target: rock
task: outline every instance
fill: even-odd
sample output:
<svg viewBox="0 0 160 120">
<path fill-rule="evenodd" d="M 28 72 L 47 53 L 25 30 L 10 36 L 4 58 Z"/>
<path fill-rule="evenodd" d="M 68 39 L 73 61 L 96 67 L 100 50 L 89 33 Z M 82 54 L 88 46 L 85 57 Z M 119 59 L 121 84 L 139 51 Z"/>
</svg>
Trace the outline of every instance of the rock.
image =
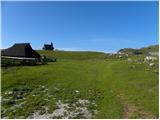
<svg viewBox="0 0 160 120">
<path fill-rule="evenodd" d="M 146 56 L 144 59 L 145 63 L 147 61 L 152 61 L 157 60 L 157 57 L 150 56 Z"/>
<path fill-rule="evenodd" d="M 70 103 L 64 103 L 60 100 L 59 99 L 56 103 L 55 102 L 56 106 L 55 110 L 49 113 L 47 111 L 49 110 L 47 106 L 44 106 L 42 107 L 44 111 L 41 115 L 41 111 L 37 111 L 27 118 L 42 119 L 56 119 L 54 118 L 59 119 L 57 118 L 62 119 L 69 119 L 82 118 L 89 119 L 94 118 L 94 116 L 99 112 L 95 109 L 88 109 L 89 105 L 92 104 L 89 100 L 81 99 L 80 99 L 77 101 L 71 105 L 68 104 Z M 76 105 L 78 104 L 74 104 L 77 103 L 82 104 L 79 106 Z M 96 105 L 94 101 L 93 103 L 95 105 Z"/>
<path fill-rule="evenodd" d="M 13 93 L 13 91 L 9 91 L 8 94 L 8 95 L 12 95 Z"/>
<path fill-rule="evenodd" d="M 152 67 L 156 64 L 153 63 L 150 63 L 149 66 Z"/>
<path fill-rule="evenodd" d="M 24 98 L 20 95 L 17 95 L 16 97 L 17 99 L 21 99 Z"/>
<path fill-rule="evenodd" d="M 42 91 L 45 90 L 45 86 L 41 86 L 41 89 Z"/>
<path fill-rule="evenodd" d="M 132 59 L 130 58 L 128 58 L 128 61 L 132 61 Z"/>
<path fill-rule="evenodd" d="M 86 100 L 79 99 L 78 102 L 80 105 L 85 106 L 90 104 L 90 101 Z"/>
<path fill-rule="evenodd" d="M 75 93 L 77 94 L 81 93 L 77 90 L 75 90 Z"/>
<path fill-rule="evenodd" d="M 126 58 L 127 57 L 130 55 L 126 54 Z"/>
</svg>

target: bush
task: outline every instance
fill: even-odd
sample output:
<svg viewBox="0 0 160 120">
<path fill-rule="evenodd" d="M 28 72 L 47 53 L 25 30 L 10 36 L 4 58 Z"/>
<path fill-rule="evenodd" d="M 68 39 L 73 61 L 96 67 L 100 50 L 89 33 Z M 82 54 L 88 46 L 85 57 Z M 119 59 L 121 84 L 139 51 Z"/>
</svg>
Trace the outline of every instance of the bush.
<svg viewBox="0 0 160 120">
<path fill-rule="evenodd" d="M 42 58 L 43 62 L 56 62 L 56 58 L 50 58 L 45 56 Z"/>
<path fill-rule="evenodd" d="M 142 54 L 143 53 L 139 50 L 135 50 L 134 52 L 133 50 L 133 54 L 138 55 Z"/>
</svg>

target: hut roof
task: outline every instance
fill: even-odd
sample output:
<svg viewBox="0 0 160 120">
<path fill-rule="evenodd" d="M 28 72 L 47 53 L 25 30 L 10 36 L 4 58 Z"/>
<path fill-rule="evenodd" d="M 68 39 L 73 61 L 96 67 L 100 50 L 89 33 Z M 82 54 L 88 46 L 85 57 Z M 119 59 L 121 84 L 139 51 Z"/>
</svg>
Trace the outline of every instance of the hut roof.
<svg viewBox="0 0 160 120">
<path fill-rule="evenodd" d="M 33 58 L 40 58 L 40 56 L 37 52 L 33 50 L 29 43 L 17 43 L 15 44 L 11 47 L 2 51 L 1 54 L 3 56 L 20 57 Z"/>
</svg>

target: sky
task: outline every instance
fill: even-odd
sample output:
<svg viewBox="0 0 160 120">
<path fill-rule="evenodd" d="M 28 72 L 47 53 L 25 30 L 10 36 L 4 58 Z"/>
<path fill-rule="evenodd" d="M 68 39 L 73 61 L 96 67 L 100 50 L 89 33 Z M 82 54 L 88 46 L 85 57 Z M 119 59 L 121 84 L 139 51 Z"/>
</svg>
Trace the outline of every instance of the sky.
<svg viewBox="0 0 160 120">
<path fill-rule="evenodd" d="M 42 49 L 43 44 L 49 44 L 53 42 L 55 48 L 60 50 L 89 51 L 115 52 L 122 48 L 139 48 L 151 45 L 158 44 L 159 40 L 158 21 L 158 1 L 147 1 L 117 2 L 106 1 L 100 2 L 96 1 L 92 2 L 82 1 L 81 2 L 75 1 L 70 2 L 62 1 L 64 2 L 49 1 L 47 2 L 39 1 L 32 2 L 34 1 L 3 1 L 1 5 L 2 29 L 2 33 L 1 37 L 2 41 L 2 49 L 10 47 L 15 43 L 30 43 L 33 49 Z"/>
</svg>

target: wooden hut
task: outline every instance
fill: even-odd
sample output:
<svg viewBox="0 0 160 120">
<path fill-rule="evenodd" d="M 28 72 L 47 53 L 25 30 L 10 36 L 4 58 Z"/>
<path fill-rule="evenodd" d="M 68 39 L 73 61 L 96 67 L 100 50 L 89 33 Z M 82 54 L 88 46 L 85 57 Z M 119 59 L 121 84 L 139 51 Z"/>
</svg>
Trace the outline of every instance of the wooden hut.
<svg viewBox="0 0 160 120">
<path fill-rule="evenodd" d="M 15 44 L 11 47 L 2 51 L 1 54 L 1 56 L 12 57 L 16 57 L 31 58 L 40 58 L 41 57 L 37 52 L 33 50 L 29 43 L 17 43 Z"/>
<path fill-rule="evenodd" d="M 30 64 L 32 65 L 38 63 L 42 61 L 41 57 L 37 52 L 33 50 L 29 43 L 19 43 L 15 44 L 11 47 L 7 49 L 3 50 L 2 49 L 1 56 L 1 62 L 2 64 L 0 65 L 4 66 L 17 65 L 17 63 L 26 64 Z"/>
<path fill-rule="evenodd" d="M 51 41 L 51 44 L 44 44 L 43 49 L 44 50 L 54 50 L 53 43 Z"/>
</svg>

